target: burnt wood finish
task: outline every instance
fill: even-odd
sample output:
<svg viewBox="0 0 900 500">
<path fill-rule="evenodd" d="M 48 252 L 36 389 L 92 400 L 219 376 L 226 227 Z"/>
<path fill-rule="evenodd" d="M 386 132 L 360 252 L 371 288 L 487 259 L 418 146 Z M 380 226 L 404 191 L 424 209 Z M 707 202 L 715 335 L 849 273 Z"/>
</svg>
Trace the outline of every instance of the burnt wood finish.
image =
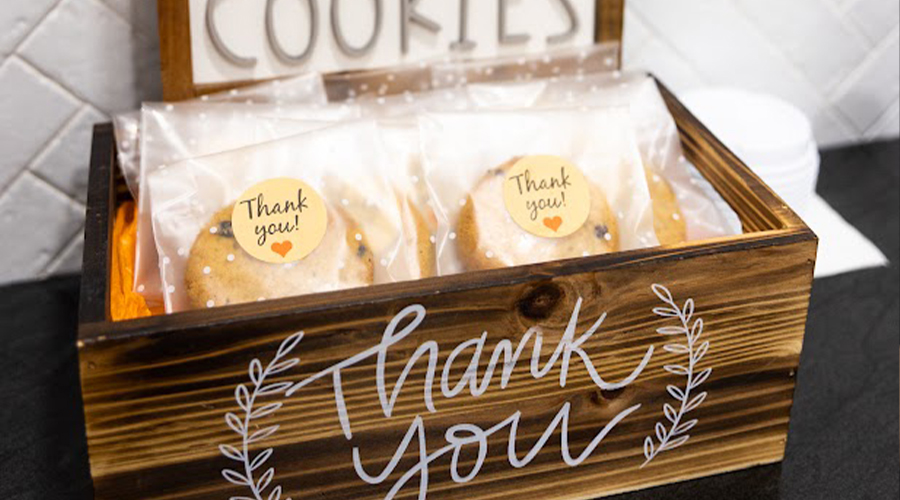
<svg viewBox="0 0 900 500">
<path fill-rule="evenodd" d="M 159 28 L 163 91 L 165 101 L 180 101 L 255 83 L 255 81 L 232 82 L 220 84 L 194 85 L 191 49 L 190 15 L 188 0 L 158 0 Z M 622 41 L 625 0 L 597 0 L 595 41 L 600 42 Z"/>
<path fill-rule="evenodd" d="M 179 101 L 189 99 L 201 95 L 194 89 L 190 26 L 189 0 L 158 0 L 157 4 L 161 62 L 161 75 L 165 101 Z"/>
<path fill-rule="evenodd" d="M 583 345 L 604 378 L 616 381 L 628 376 L 651 345 L 658 349 L 639 380 L 621 391 L 598 390 L 580 364 L 574 363 L 565 388 L 559 386 L 559 363 L 544 380 L 534 380 L 527 372 L 529 355 L 520 360 L 509 387 L 501 391 L 497 377 L 484 397 L 436 398 L 437 413 L 429 413 L 422 402 L 425 362 L 417 363 L 402 391 L 392 419 L 381 415 L 373 378 L 375 366 L 371 359 L 343 372 L 343 389 L 355 438 L 349 443 L 341 433 L 329 379 L 313 384 L 290 398 L 265 398 L 259 405 L 282 401 L 285 406 L 274 415 L 255 422 L 255 430 L 279 424 L 277 433 L 252 448 L 256 453 L 272 447 L 276 480 L 292 498 L 384 498 L 398 474 L 384 486 L 369 486 L 357 478 L 351 464 L 351 447 L 359 445 L 365 467 L 373 475 L 385 467 L 416 415 L 423 415 L 429 453 L 444 445 L 443 436 L 449 426 L 465 422 L 487 429 L 517 411 L 523 412 L 517 443 L 521 457 L 530 449 L 565 402 L 572 405 L 569 439 L 573 455 L 579 455 L 601 428 L 622 410 L 640 404 L 642 408 L 621 423 L 582 466 L 570 468 L 562 461 L 558 431 L 532 464 L 522 469 L 511 468 L 505 457 L 507 433 L 490 438 L 487 463 L 474 482 L 462 486 L 449 480 L 447 457 L 431 464 L 429 498 L 589 498 L 779 461 L 783 454 L 812 278 L 815 241 L 799 234 L 771 246 L 737 245 L 719 251 L 673 250 L 658 258 L 605 265 L 600 263 L 550 264 L 531 268 L 529 279 L 510 280 L 502 274 L 469 276 L 470 286 L 448 291 L 436 281 L 416 297 L 355 299 L 333 296 L 330 307 L 299 306 L 289 311 L 221 321 L 133 337 L 120 335 L 82 347 L 84 400 L 97 498 L 227 498 L 246 494 L 246 489 L 226 483 L 219 471 L 235 465 L 219 453 L 218 444 L 240 445 L 240 439 L 222 420 L 226 412 L 242 413 L 233 396 L 236 386 L 249 383 L 247 367 L 257 357 L 267 364 L 287 335 L 302 330 L 307 335 L 295 350 L 301 364 L 270 382 L 297 382 L 376 345 L 389 320 L 406 305 L 421 304 L 428 308 L 427 319 L 413 336 L 390 350 L 387 366 L 389 391 L 412 352 L 423 342 L 435 339 L 441 346 L 440 368 L 453 347 L 486 331 L 488 354 L 504 337 L 516 343 L 530 326 L 542 326 L 548 347 L 541 354 L 546 361 L 561 336 L 579 296 L 585 299 L 576 329 L 580 336 L 603 313 L 609 314 L 599 334 Z M 693 297 L 711 347 L 700 368 L 714 369 L 704 387 L 711 395 L 690 417 L 698 420 L 688 444 L 664 454 L 644 469 L 643 441 L 663 418 L 662 405 L 674 402 L 665 389 L 681 380 L 662 368 L 685 360 L 661 349 L 667 340 L 654 331 L 671 323 L 650 312 L 659 302 L 649 289 L 656 282 L 668 284 L 679 303 Z M 418 448 L 414 445 L 401 463 L 400 473 L 413 466 Z M 461 471 L 471 470 L 475 454 L 470 446 L 463 455 Z M 452 366 L 459 377 L 472 350 Z M 397 498 L 415 498 L 416 480 Z M 484 374 L 486 354 L 478 372 Z"/>
<path fill-rule="evenodd" d="M 85 229 L 85 237 L 82 272 L 85 277 L 81 282 L 79 318 L 81 323 L 102 323 L 109 320 L 109 283 L 111 266 L 110 251 L 115 204 L 112 174 L 115 164 L 115 146 L 111 124 L 95 125 L 91 154 Z"/>
<path fill-rule="evenodd" d="M 625 0 L 598 0 L 597 4 L 596 19 L 596 30 L 595 41 L 600 43 L 605 42 L 621 42 L 623 38 L 624 18 Z"/>
<path fill-rule="evenodd" d="M 95 130 L 81 325 L 79 339 L 83 395 L 93 478 L 98 499 L 145 498 L 152 499 L 253 497 L 246 488 L 227 483 L 220 471 L 236 466 L 217 449 L 220 444 L 240 445 L 240 438 L 224 422 L 226 412 L 239 412 L 234 388 L 249 383 L 248 367 L 256 357 L 267 364 L 287 336 L 302 330 L 306 335 L 293 353 L 301 363 L 270 381 L 299 381 L 378 343 L 389 320 L 407 305 L 422 304 L 428 316 L 413 335 L 390 349 L 386 365 L 388 392 L 416 346 L 433 339 L 441 346 L 438 373 L 454 346 L 488 332 L 479 374 L 497 343 L 508 338 L 515 345 L 529 327 L 540 326 L 544 333 L 543 362 L 552 354 L 579 297 L 584 299 L 576 330 L 579 336 L 603 313 L 609 313 L 599 332 L 583 346 L 602 377 L 613 382 L 624 378 L 652 345 L 656 350 L 640 378 L 622 390 L 601 390 L 589 378 L 583 364 L 573 362 L 565 388 L 559 386 L 560 362 L 540 381 L 529 375 L 531 344 L 524 352 L 506 389 L 500 389 L 498 373 L 484 396 L 444 399 L 435 387 L 435 414 L 423 406 L 425 362 L 416 364 L 401 392 L 392 418 L 385 418 L 375 392 L 373 359 L 343 371 L 343 390 L 354 435 L 350 442 L 341 433 L 330 380 L 316 382 L 289 398 L 268 397 L 264 403 L 283 402 L 284 407 L 254 425 L 280 425 L 278 432 L 251 447 L 255 453 L 273 448 L 268 464 L 277 470 L 271 486 L 284 486 L 284 498 L 384 498 L 395 481 L 415 463 L 418 450 L 415 440 L 385 485 L 371 486 L 358 479 L 351 462 L 352 446 L 359 446 L 363 465 L 371 475 L 383 470 L 416 415 L 422 415 L 429 453 L 445 444 L 444 433 L 450 426 L 466 422 L 486 429 L 521 410 L 516 446 L 521 459 L 565 404 L 571 404 L 569 443 L 572 455 L 579 456 L 597 432 L 623 409 L 642 405 L 619 424 L 581 466 L 572 468 L 562 461 L 559 428 L 528 467 L 512 468 L 506 457 L 508 427 L 490 438 L 485 466 L 471 483 L 455 484 L 449 476 L 449 456 L 431 463 L 428 498 L 524 498 L 585 499 L 775 462 L 782 459 L 805 323 L 816 252 L 816 238 L 801 220 L 664 89 L 664 95 L 678 123 L 686 154 L 739 214 L 748 233 L 737 237 L 521 267 L 114 323 L 106 322 L 109 218 L 114 211 L 118 182 L 112 177 L 113 145 L 108 126 Z M 661 304 L 650 288 L 657 283 L 669 287 L 679 305 L 692 298 L 711 346 L 697 369 L 714 369 L 702 388 L 710 395 L 689 417 L 698 420 L 686 445 L 663 453 L 644 468 L 644 440 L 664 418 L 662 405 L 675 402 L 665 389 L 681 380 L 662 367 L 679 363 L 679 355 L 662 349 L 669 341 L 655 330 L 672 322 L 652 313 Z M 460 474 L 469 472 L 478 453 L 471 444 L 460 455 Z M 396 498 L 415 498 L 419 482 L 414 478 Z M 459 376 L 471 355 L 471 348 L 452 365 Z"/>
</svg>

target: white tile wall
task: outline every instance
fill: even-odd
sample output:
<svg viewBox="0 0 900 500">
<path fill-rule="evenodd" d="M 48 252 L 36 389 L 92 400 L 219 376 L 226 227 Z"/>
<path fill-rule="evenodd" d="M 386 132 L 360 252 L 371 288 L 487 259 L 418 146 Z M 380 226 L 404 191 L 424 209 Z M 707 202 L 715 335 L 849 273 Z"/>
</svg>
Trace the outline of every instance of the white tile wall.
<svg viewBox="0 0 900 500">
<path fill-rule="evenodd" d="M 91 124 L 160 96 L 159 65 L 155 0 L 8 0 L 0 11 L 0 235 L 0 283 L 77 270 L 80 266 L 84 204 Z M 775 94 L 795 103 L 813 119 L 818 139 L 824 145 L 900 136 L 900 3 L 896 0 L 628 0 L 625 48 L 625 66 L 649 68 L 677 92 L 708 85 L 739 85 Z"/>
<path fill-rule="evenodd" d="M 108 121 L 110 114 L 135 108 L 141 101 L 161 98 L 155 0 L 8 0 L 0 11 L 0 235 L 0 283 L 37 278 L 51 274 L 78 271 L 81 265 L 84 211 L 91 132 L 94 123 Z"/>
<path fill-rule="evenodd" d="M 891 0 L 628 0 L 629 9 L 626 21 L 625 66 L 648 67 L 677 92 L 704 86 L 741 86 L 777 95 L 797 105 L 812 118 L 817 138 L 823 146 L 900 135 L 900 116 L 896 110 L 900 92 L 900 1 Z"/>
</svg>

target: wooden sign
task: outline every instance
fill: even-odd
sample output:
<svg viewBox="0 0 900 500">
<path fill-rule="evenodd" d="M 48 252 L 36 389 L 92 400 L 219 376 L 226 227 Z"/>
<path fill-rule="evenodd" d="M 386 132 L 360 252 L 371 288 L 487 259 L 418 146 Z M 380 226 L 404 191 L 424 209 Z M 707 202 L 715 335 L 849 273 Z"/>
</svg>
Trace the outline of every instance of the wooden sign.
<svg viewBox="0 0 900 500">
<path fill-rule="evenodd" d="M 450 56 L 481 57 L 534 54 L 553 48 L 588 45 L 593 42 L 621 39 L 622 0 L 224 0 L 159 0 L 161 45 L 164 87 L 167 99 L 177 100 L 239 84 L 309 71 L 326 73 L 397 66 Z"/>
<path fill-rule="evenodd" d="M 108 130 L 101 130 L 94 147 L 79 344 L 83 396 L 92 472 L 97 499 L 451 499 L 586 499 L 776 462 L 783 457 L 815 263 L 816 236 L 764 185 L 666 92 L 688 156 L 740 215 L 747 234 L 717 240 L 402 283 L 116 323 L 107 322 L 109 214 L 114 213 L 113 144 Z"/>
</svg>

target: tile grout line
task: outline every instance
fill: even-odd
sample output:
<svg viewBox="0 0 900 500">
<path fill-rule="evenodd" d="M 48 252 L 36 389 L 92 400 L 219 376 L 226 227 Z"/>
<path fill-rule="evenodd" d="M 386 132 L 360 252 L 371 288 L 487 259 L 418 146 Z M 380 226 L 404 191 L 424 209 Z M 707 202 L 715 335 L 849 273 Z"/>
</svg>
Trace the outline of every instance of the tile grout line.
<svg viewBox="0 0 900 500">
<path fill-rule="evenodd" d="M 48 74 L 36 64 L 29 59 L 25 54 L 17 53 L 9 58 L 15 57 L 20 61 L 39 74 L 44 78 L 50 81 L 64 91 L 75 100 L 81 103 L 88 103 L 105 114 L 111 114 L 111 112 L 98 105 L 57 79 Z"/>
<path fill-rule="evenodd" d="M 793 59 L 783 52 L 779 46 L 771 41 L 767 32 L 754 21 L 749 21 L 752 17 L 740 4 L 740 2 L 731 1 L 730 3 L 734 9 L 738 11 L 753 31 L 759 35 L 764 44 L 777 57 L 782 59 L 790 70 L 794 74 L 811 89 L 818 108 L 821 112 L 829 112 L 840 111 L 832 108 L 834 108 L 832 99 L 827 95 L 819 90 L 815 84 L 806 73 L 799 69 Z M 841 113 L 833 115 L 842 126 L 851 133 L 853 140 L 858 141 L 861 136 L 862 132 L 856 127 L 854 123 Z M 813 117 L 808 117 L 811 121 Z"/>
<path fill-rule="evenodd" d="M 28 169 L 23 169 L 10 186 L 27 176 L 31 177 L 38 183 L 49 190 L 53 195 L 58 196 L 71 208 L 79 212 L 83 211 L 86 209 L 84 204 L 73 200 L 65 193 L 41 177 L 35 174 Z M 30 277 L 25 279 L 33 279 L 42 277 L 50 264 L 54 262 L 70 247 L 73 240 L 75 240 L 84 229 L 84 218 L 73 233 L 64 236 L 64 243 L 61 249 L 57 249 L 53 256 L 48 259 L 48 263 Z M 7 189 L 0 193 L 0 200 L 4 197 L 8 191 Z"/>
<path fill-rule="evenodd" d="M 64 94 L 72 100 L 80 104 L 84 104 L 88 101 L 80 96 L 61 82 L 49 75 L 40 68 L 21 53 L 11 54 L 7 59 L 7 61 L 14 59 L 25 65 L 28 69 L 37 73 L 43 78 L 48 81 L 60 90 Z"/>
<path fill-rule="evenodd" d="M 865 140 L 866 131 L 858 129 L 853 121 L 837 106 L 832 104 L 837 100 L 838 96 L 846 92 L 854 83 L 858 82 L 864 69 L 878 57 L 882 51 L 887 50 L 887 46 L 892 43 L 894 38 L 900 38 L 900 25 L 898 25 L 874 48 L 868 53 L 861 63 L 854 68 L 844 79 L 841 84 L 835 87 L 827 97 L 831 109 L 841 117 L 849 121 L 853 126 L 853 130 L 859 130 L 859 133 L 855 134 L 855 142 L 861 142 Z M 880 117 L 865 127 L 868 128 L 876 124 L 881 117 L 879 114 Z"/>
<path fill-rule="evenodd" d="M 3 200 L 15 184 L 20 181 L 24 177 L 29 174 L 33 177 L 39 179 L 46 184 L 49 184 L 53 189 L 55 191 L 62 194 L 70 203 L 73 202 L 82 205 L 82 203 L 72 198 L 69 194 L 50 183 L 36 174 L 26 165 L 17 174 L 12 177 L 6 185 L 0 188 L 0 200 Z M 49 140 L 54 141 L 55 137 Z"/>
<path fill-rule="evenodd" d="M 35 179 L 39 181 L 57 195 L 63 198 L 70 207 L 80 211 L 86 211 L 86 204 L 74 199 L 64 191 L 54 185 L 42 176 L 30 171 L 26 172 L 31 175 Z"/>
<path fill-rule="evenodd" d="M 900 38 L 900 25 L 893 28 L 889 33 L 870 50 L 859 64 L 855 66 L 853 70 L 848 73 L 843 80 L 830 91 L 828 96 L 829 101 L 833 101 L 839 95 L 844 92 L 854 83 L 858 80 L 864 68 L 870 64 L 885 51 L 888 47 L 895 39 Z"/>
<path fill-rule="evenodd" d="M 62 195 L 62 197 L 69 206 L 79 212 L 86 212 L 86 205 L 76 201 L 74 201 L 66 194 L 42 178 L 31 173 L 32 177 L 34 177 L 36 181 L 42 184 L 58 195 Z M 77 235 L 79 230 L 76 230 L 64 239 L 68 241 Z M 83 228 L 85 224 L 83 216 L 82 221 L 78 228 Z"/>
<path fill-rule="evenodd" d="M 693 63 L 693 61 L 679 50 L 658 28 L 651 23 L 641 14 L 635 10 L 631 12 L 649 29 L 658 40 L 665 41 L 665 45 L 675 53 L 699 78 L 705 85 L 709 85 L 710 77 Z"/>
<path fill-rule="evenodd" d="M 851 29 L 859 40 L 863 41 L 866 48 L 870 51 L 878 42 L 874 41 L 868 36 L 856 17 L 850 15 L 850 8 L 860 2 L 848 1 L 841 5 L 836 4 L 833 0 L 825 0 L 824 2 L 841 21 L 841 24 Z"/>
<path fill-rule="evenodd" d="M 847 1 L 843 6 L 835 6 L 840 13 L 842 19 L 846 18 L 848 20 L 843 23 L 851 27 L 856 31 L 859 36 L 867 42 L 867 46 L 870 50 L 880 43 L 880 40 L 874 40 L 866 34 L 866 30 L 857 17 L 850 14 L 850 9 L 855 5 L 859 4 L 861 0 L 856 1 Z"/>
<path fill-rule="evenodd" d="M 884 111 L 867 129 L 863 134 L 862 140 L 864 141 L 871 140 L 877 137 L 880 131 L 875 129 L 881 125 L 882 125 L 882 121 L 889 117 L 890 114 L 900 109 L 900 97 L 897 97 Z"/>
<path fill-rule="evenodd" d="M 55 84 L 74 98 L 79 101 L 90 104 L 96 109 L 107 115 L 111 115 L 113 111 L 106 108 L 93 101 L 74 89 L 48 74 L 38 65 L 32 61 L 24 54 L 19 50 L 32 38 L 39 27 L 61 4 L 68 0 L 56 0 L 53 6 L 41 17 L 40 21 L 35 24 L 29 32 L 16 46 L 7 57 L 8 60 L 14 57 L 26 64 L 41 75 Z M 107 11 L 126 25 L 130 32 L 138 36 L 146 43 L 153 43 L 152 35 L 147 35 L 136 29 L 134 25 L 122 16 L 114 9 L 105 2 L 100 0 L 92 0 L 98 5 Z"/>
<path fill-rule="evenodd" d="M 57 274 L 58 268 L 66 254 L 73 248 L 77 246 L 79 242 L 83 240 L 84 225 L 82 225 L 72 238 L 63 247 L 57 254 L 53 256 L 48 263 L 37 275 L 44 278 Z"/>
<path fill-rule="evenodd" d="M 98 110 L 89 103 L 83 103 L 68 120 L 56 131 L 48 142 L 44 144 L 26 165 L 23 170 L 28 170 L 35 176 L 41 179 L 52 186 L 65 195 L 72 201 L 80 205 L 85 205 L 78 197 L 76 193 L 70 193 L 61 187 L 57 186 L 54 182 L 36 169 L 38 162 L 51 153 L 51 149 L 60 136 L 74 129 L 76 121 L 89 112 Z M 89 155 L 85 159 L 85 166 L 89 163 Z M 0 193 L 1 198 L 3 193 Z"/>
<path fill-rule="evenodd" d="M 57 186 L 54 183 L 39 172 L 28 169 L 27 172 L 49 186 L 56 192 L 64 196 L 70 204 L 74 204 L 78 208 L 82 210 L 86 209 L 86 204 Z"/>
<path fill-rule="evenodd" d="M 110 5 L 107 0 L 94 0 L 108 9 L 117 17 L 127 24 L 135 34 L 141 37 L 146 42 L 153 43 L 154 34 L 152 30 L 143 27 L 139 27 L 124 15 Z M 145 0 L 135 0 L 138 1 L 147 1 Z"/>
<path fill-rule="evenodd" d="M 72 113 L 51 135 L 47 141 L 38 148 L 36 153 L 25 163 L 17 174 L 11 178 L 5 186 L 0 187 L 0 198 L 4 197 L 7 192 L 13 184 L 19 180 L 25 172 L 33 172 L 32 169 L 34 162 L 45 154 L 62 132 L 68 129 L 82 112 L 84 108 L 85 103 L 82 102 Z M 70 199 L 73 197 L 65 195 Z"/>
<path fill-rule="evenodd" d="M 842 25 L 851 30 L 856 38 L 861 42 L 866 50 L 866 54 L 873 52 L 881 41 L 876 42 L 871 40 L 862 30 L 858 23 L 849 15 L 850 2 L 848 2 L 845 9 L 838 9 L 832 2 L 826 1 L 826 8 L 831 8 L 834 15 L 840 19 Z M 847 75 L 835 82 L 827 89 L 825 89 L 823 93 L 830 102 L 832 102 L 830 95 L 831 91 L 841 85 L 847 76 Z M 856 63 L 848 74 L 852 74 L 863 63 Z"/>
<path fill-rule="evenodd" d="M 87 111 L 88 103 L 81 103 L 71 116 L 54 132 L 50 140 L 46 143 L 42 145 L 29 161 L 25 164 L 25 168 L 33 171 L 39 161 L 49 154 L 55 142 L 65 133 L 73 129 L 75 122 Z"/>
<path fill-rule="evenodd" d="M 20 49 L 27 41 L 31 39 L 34 33 L 38 28 L 59 6 L 64 0 L 55 0 L 53 4 L 44 12 L 27 33 L 22 38 L 10 51 L 7 57 L 7 59 L 18 54 Z"/>
</svg>

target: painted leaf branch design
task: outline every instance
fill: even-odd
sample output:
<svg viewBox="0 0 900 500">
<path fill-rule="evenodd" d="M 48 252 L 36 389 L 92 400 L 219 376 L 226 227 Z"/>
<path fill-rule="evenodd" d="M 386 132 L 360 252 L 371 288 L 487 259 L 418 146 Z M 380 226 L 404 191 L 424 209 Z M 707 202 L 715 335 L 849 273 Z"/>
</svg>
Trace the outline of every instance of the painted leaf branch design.
<svg viewBox="0 0 900 500">
<path fill-rule="evenodd" d="M 677 402 L 674 406 L 669 403 L 664 404 L 663 411 L 666 421 L 656 423 L 653 435 L 645 437 L 644 446 L 645 461 L 641 468 L 649 464 L 659 453 L 677 448 L 685 444 L 690 438 L 689 432 L 698 423 L 697 419 L 688 420 L 687 414 L 699 407 L 708 396 L 707 392 L 697 392 L 699 386 L 707 380 L 713 371 L 709 368 L 698 371 L 698 364 L 708 352 L 710 345 L 708 341 L 699 342 L 703 332 L 704 324 L 701 318 L 694 319 L 695 305 L 693 299 L 688 299 L 682 307 L 676 303 L 670 291 L 662 285 L 654 284 L 651 289 L 666 306 L 653 308 L 654 315 L 677 320 L 677 324 L 658 328 L 656 333 L 675 339 L 664 346 L 664 351 L 686 356 L 687 364 L 674 364 L 663 366 L 668 373 L 686 378 L 685 386 L 667 385 L 667 392 Z M 683 337 L 685 342 L 681 342 L 679 337 Z"/>
<path fill-rule="evenodd" d="M 243 496 L 231 497 L 231 500 L 282 500 L 282 486 L 273 486 L 266 496 L 266 490 L 270 487 L 275 474 L 275 467 L 269 467 L 260 476 L 257 471 L 262 470 L 274 452 L 272 448 L 256 453 L 251 452 L 251 446 L 268 438 L 279 430 L 278 424 L 254 430 L 253 421 L 272 415 L 282 407 L 283 403 L 277 402 L 257 406 L 258 399 L 283 393 L 292 386 L 290 382 L 266 383 L 270 377 L 280 374 L 299 364 L 299 358 L 286 359 L 303 337 L 303 332 L 298 332 L 285 340 L 280 346 L 276 355 L 265 368 L 259 359 L 254 359 L 249 366 L 250 384 L 239 384 L 235 390 L 235 400 L 242 411 L 242 415 L 230 412 L 225 415 L 225 421 L 231 430 L 241 436 L 240 447 L 225 444 L 219 446 L 220 452 L 226 457 L 240 464 L 239 469 L 222 469 L 222 476 L 233 485 L 248 487 L 252 496 Z"/>
</svg>

